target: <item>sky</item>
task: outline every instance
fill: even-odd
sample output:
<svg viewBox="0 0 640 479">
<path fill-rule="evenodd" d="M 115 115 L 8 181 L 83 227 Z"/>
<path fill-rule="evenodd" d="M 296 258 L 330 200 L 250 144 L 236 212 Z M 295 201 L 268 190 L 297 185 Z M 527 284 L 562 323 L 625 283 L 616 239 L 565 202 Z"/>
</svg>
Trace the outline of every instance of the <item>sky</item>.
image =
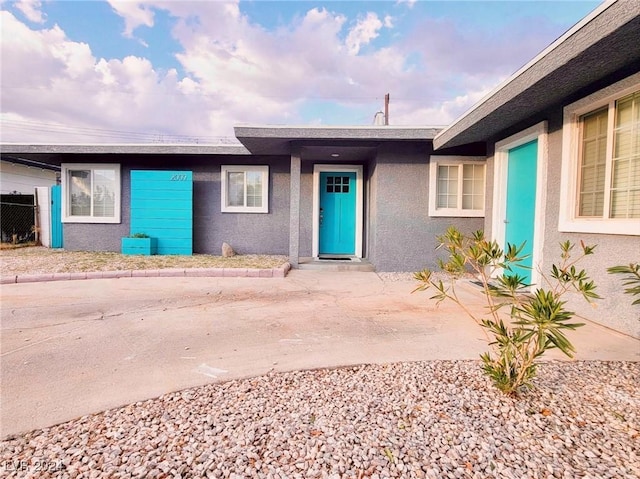
<svg viewBox="0 0 640 479">
<path fill-rule="evenodd" d="M 3 143 L 225 143 L 233 141 L 233 125 L 372 125 L 375 113 L 384 108 L 384 95 L 389 94 L 390 125 L 439 126 L 450 123 L 599 5 L 600 1 L 450 1 L 391 0 L 385 1 L 313 1 L 279 0 L 188 1 L 184 0 L 108 1 L 0 0 L 0 136 Z"/>
</svg>

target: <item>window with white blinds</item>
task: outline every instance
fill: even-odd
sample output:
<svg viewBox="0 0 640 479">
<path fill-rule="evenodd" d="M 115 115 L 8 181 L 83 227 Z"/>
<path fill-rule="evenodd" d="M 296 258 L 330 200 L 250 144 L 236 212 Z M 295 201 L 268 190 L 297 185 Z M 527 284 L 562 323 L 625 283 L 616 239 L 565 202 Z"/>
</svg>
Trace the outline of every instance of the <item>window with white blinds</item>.
<svg viewBox="0 0 640 479">
<path fill-rule="evenodd" d="M 430 216 L 457 216 L 461 217 L 478 216 L 484 216 L 485 190 L 485 162 L 483 158 L 472 161 L 463 161 L 469 158 L 461 157 L 437 157 L 433 156 L 430 161 L 429 212 Z"/>
<path fill-rule="evenodd" d="M 609 103 L 606 107 L 589 113 L 580 117 L 580 135 L 579 184 L 577 216 L 584 218 L 621 219 L 640 218 L 640 91 Z"/>
<path fill-rule="evenodd" d="M 221 165 L 221 211 L 229 213 L 268 213 L 268 194 L 269 172 L 268 166 L 238 165 Z"/>
</svg>

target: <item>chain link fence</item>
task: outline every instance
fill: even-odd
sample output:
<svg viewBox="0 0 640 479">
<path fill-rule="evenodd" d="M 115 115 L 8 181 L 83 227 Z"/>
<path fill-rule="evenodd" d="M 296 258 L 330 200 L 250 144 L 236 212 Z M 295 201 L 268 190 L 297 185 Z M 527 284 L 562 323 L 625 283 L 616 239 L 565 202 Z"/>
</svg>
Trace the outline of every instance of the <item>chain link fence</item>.
<svg viewBox="0 0 640 479">
<path fill-rule="evenodd" d="M 36 241 L 36 207 L 34 204 L 34 195 L 8 195 L 0 195 L 0 220 L 1 242 L 15 244 L 31 242 Z"/>
</svg>

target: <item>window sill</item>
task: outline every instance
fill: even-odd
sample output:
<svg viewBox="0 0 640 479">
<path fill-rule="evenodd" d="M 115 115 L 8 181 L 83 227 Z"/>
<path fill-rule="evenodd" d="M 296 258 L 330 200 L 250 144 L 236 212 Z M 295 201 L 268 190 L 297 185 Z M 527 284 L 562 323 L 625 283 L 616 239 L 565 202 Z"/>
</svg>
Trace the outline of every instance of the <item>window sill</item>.
<svg viewBox="0 0 640 479">
<path fill-rule="evenodd" d="M 121 223 L 121 222 L 119 217 L 113 218 L 107 218 L 85 217 L 62 217 L 62 223 L 82 223 L 87 224 L 91 223 L 96 224 L 117 224 Z"/>
<path fill-rule="evenodd" d="M 256 214 L 267 214 L 269 209 L 263 208 L 250 208 L 236 207 L 238 208 L 232 207 L 223 207 L 221 211 L 223 213 L 232 213 L 239 214 L 237 213 Z"/>
<path fill-rule="evenodd" d="M 484 217 L 486 213 L 482 210 L 453 210 L 442 209 L 438 210 L 429 210 L 429 217 L 467 217 L 471 218 L 476 217 Z"/>
<path fill-rule="evenodd" d="M 583 220 L 561 221 L 558 226 L 559 232 L 576 233 L 586 233 L 616 235 L 640 236 L 640 221 L 636 220 Z"/>
</svg>

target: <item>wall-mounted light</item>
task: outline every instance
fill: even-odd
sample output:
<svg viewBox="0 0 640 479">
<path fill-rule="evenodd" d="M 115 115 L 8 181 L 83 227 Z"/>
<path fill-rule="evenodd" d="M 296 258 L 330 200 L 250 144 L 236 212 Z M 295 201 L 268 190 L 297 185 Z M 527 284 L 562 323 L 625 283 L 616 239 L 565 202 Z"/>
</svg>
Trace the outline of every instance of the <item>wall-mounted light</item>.
<svg viewBox="0 0 640 479">
<path fill-rule="evenodd" d="M 339 157 L 340 155 L 337 153 L 332 153 L 331 156 L 335 158 Z"/>
</svg>

